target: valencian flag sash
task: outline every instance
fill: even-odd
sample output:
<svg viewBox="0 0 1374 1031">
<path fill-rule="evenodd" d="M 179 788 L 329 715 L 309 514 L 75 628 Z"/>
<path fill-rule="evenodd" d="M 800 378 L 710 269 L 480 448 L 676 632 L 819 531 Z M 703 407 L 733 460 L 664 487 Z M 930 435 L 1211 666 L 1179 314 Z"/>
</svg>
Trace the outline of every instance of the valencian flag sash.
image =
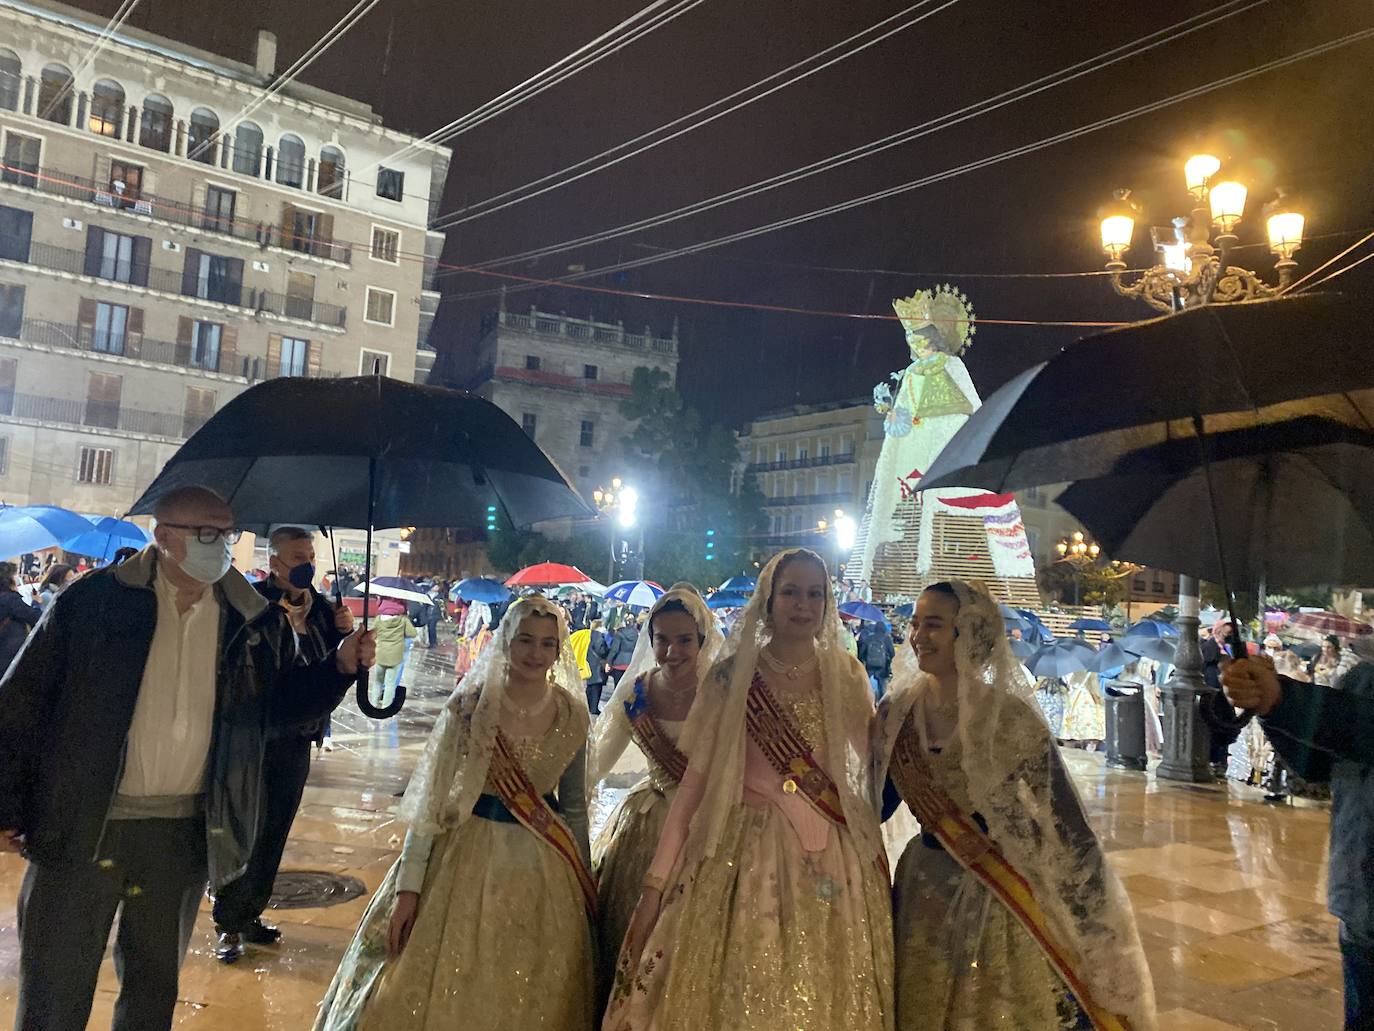
<svg viewBox="0 0 1374 1031">
<path fill-rule="evenodd" d="M 664 733 L 657 721 L 648 710 L 643 680 L 636 681 L 632 698 L 624 702 L 625 710 L 635 742 L 675 782 L 680 783 L 688 767 L 688 759 Z"/>
<path fill-rule="evenodd" d="M 580 885 L 589 916 L 594 919 L 596 914 L 597 894 L 595 883 L 582 857 L 570 828 L 539 794 L 516 758 L 504 734 L 498 730 L 491 758 L 488 777 L 504 805 L 519 822 L 550 846 L 569 863 Z"/>
<path fill-rule="evenodd" d="M 993 893 L 1031 935 L 1088 1016 L 1097 1031 L 1131 1031 L 1131 1026 L 1124 1017 L 1108 1012 L 1095 999 L 1077 971 L 1080 958 L 1056 937 L 1028 882 L 1011 865 L 984 831 L 939 787 L 930 764 L 922 753 L 918 734 L 909 716 L 895 743 L 890 771 L 891 779 L 920 822 L 922 831 L 933 834 L 946 851 Z"/>
</svg>

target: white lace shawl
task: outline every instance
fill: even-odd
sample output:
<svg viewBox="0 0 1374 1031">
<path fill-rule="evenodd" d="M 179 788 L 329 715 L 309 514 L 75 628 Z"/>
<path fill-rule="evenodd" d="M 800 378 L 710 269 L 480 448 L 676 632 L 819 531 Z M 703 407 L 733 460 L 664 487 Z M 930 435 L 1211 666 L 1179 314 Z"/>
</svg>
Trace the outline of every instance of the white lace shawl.
<svg viewBox="0 0 1374 1031">
<path fill-rule="evenodd" d="M 725 653 L 702 686 L 679 746 L 689 757 L 691 768 L 707 778 L 703 799 L 690 824 L 687 847 L 689 858 L 698 859 L 713 856 L 731 811 L 743 802 L 746 699 L 762 648 L 773 635 L 766 610 L 777 569 L 790 557 L 801 555 L 825 569 L 824 560 L 807 549 L 789 549 L 774 556 L 763 569 L 754 593 L 731 637 L 726 640 Z M 869 730 L 874 712 L 871 689 L 862 666 L 845 651 L 840 639 L 840 623 L 832 594 L 827 590 L 824 616 L 817 640 L 828 754 L 817 757 L 837 785 L 846 822 L 863 856 L 877 856 L 882 846 L 877 817 L 870 800 Z"/>
<path fill-rule="evenodd" d="M 1127 896 L 1086 820 L 1082 803 L 1035 703 L 1032 683 L 1024 676 L 1007 643 L 998 606 L 983 586 L 952 580 L 960 605 L 957 619 L 956 664 L 959 675 L 959 712 L 956 732 L 961 748 L 961 763 L 973 807 L 987 822 L 989 835 L 1032 888 L 1057 937 L 1079 957 L 1078 971 L 1100 1006 L 1127 1019 L 1136 1031 L 1149 1031 L 1157 1026 L 1152 980 Z M 894 676 L 875 723 L 875 781 L 881 794 L 897 736 L 914 704 L 934 683 L 910 661 L 894 665 Z M 977 927 L 960 932 L 977 935 Z"/>
<path fill-rule="evenodd" d="M 499 628 L 446 703 L 430 735 L 397 814 L 415 834 L 433 836 L 461 825 L 468 819 L 485 784 L 499 724 L 500 704 L 505 694 L 509 670 L 510 644 L 526 616 L 547 615 L 557 618 L 560 654 L 550 674 L 555 689 L 568 693 L 573 714 L 582 713 L 584 735 L 589 718 L 576 662 L 570 645 L 566 619 L 561 609 L 543 596 L 535 595 L 517 600 L 506 613 Z"/>
<path fill-rule="evenodd" d="M 659 598 L 651 609 L 644 631 L 640 633 L 632 657 L 611 698 L 593 727 L 588 754 L 587 784 L 589 789 L 600 783 L 610 773 L 633 737 L 625 706 L 633 692 L 635 681 L 657 667 L 650 630 L 654 616 L 670 601 L 679 601 L 687 608 L 704 640 L 697 659 L 698 691 L 716 659 L 724 640 L 713 616 L 698 591 L 689 585 L 674 587 Z"/>
</svg>

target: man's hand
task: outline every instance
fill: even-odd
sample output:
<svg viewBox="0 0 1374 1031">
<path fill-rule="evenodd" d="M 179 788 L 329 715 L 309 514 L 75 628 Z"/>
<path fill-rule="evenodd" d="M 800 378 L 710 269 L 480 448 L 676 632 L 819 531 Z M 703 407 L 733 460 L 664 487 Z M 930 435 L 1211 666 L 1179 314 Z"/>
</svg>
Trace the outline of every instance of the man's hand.
<svg viewBox="0 0 1374 1031">
<path fill-rule="evenodd" d="M 0 829 L 0 853 L 20 853 L 24 846 L 23 836 L 20 831 L 12 829 Z"/>
<path fill-rule="evenodd" d="M 375 664 L 376 641 L 376 632 L 372 630 L 360 631 L 351 634 L 341 642 L 336 653 L 336 663 L 340 672 L 346 676 L 355 676 L 360 668 L 370 668 Z"/>
<path fill-rule="evenodd" d="M 354 628 L 354 617 L 352 612 L 345 604 L 339 603 L 333 607 L 334 627 L 340 633 L 346 635 L 351 634 Z"/>
<path fill-rule="evenodd" d="M 1253 711 L 1262 716 L 1268 715 L 1277 705 L 1282 697 L 1282 687 L 1271 662 L 1262 659 L 1242 658 L 1222 665 L 1222 679 L 1225 695 L 1232 704 L 1240 708 Z"/>
</svg>

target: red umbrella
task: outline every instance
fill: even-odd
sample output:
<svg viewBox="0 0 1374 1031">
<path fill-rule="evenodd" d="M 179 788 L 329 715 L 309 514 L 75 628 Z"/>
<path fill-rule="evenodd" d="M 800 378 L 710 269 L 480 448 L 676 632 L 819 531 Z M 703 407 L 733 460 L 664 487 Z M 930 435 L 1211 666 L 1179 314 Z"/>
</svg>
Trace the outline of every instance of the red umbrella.
<svg viewBox="0 0 1374 1031">
<path fill-rule="evenodd" d="M 506 582 L 507 587 L 528 586 L 534 587 L 584 583 L 594 579 L 574 566 L 557 563 L 545 562 L 523 568 L 509 578 Z"/>
<path fill-rule="evenodd" d="M 1290 631 L 1298 630 L 1307 631 L 1314 635 L 1323 636 L 1332 635 L 1349 639 L 1374 633 L 1374 629 L 1369 624 L 1351 619 L 1332 612 L 1300 612 L 1289 621 L 1287 628 Z"/>
</svg>

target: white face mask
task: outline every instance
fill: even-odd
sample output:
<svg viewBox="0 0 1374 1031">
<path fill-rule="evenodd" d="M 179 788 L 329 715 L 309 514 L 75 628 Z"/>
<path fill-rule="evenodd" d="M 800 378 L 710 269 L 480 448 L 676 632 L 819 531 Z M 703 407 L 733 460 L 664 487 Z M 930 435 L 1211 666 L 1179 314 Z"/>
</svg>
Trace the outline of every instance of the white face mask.
<svg viewBox="0 0 1374 1031">
<path fill-rule="evenodd" d="M 221 535 L 211 544 L 201 543 L 195 536 L 187 536 L 186 541 L 186 557 L 179 564 L 182 571 L 188 576 L 203 583 L 210 584 L 215 583 L 227 573 L 231 565 L 232 558 L 230 545 Z"/>
</svg>

